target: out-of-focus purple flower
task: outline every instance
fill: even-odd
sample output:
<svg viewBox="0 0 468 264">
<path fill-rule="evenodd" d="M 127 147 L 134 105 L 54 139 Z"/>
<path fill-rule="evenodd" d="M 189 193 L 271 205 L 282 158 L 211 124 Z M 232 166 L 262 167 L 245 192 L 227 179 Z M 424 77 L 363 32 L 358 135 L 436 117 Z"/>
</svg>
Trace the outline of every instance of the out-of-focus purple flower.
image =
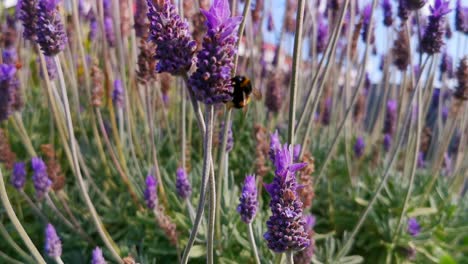
<svg viewBox="0 0 468 264">
<path fill-rule="evenodd" d="M 396 100 L 388 100 L 386 110 L 383 131 L 384 134 L 394 135 L 396 128 L 397 110 L 398 104 Z"/>
<path fill-rule="evenodd" d="M 373 25 L 371 31 L 368 29 L 371 29 L 371 24 L 370 24 L 372 9 L 372 3 L 369 3 L 364 7 L 362 15 L 363 20 L 362 29 L 362 41 L 365 42 L 366 42 L 368 34 L 371 34 L 370 39 L 370 44 L 373 44 L 375 40 L 374 29 Z"/>
<path fill-rule="evenodd" d="M 116 40 L 113 21 L 111 17 L 105 17 L 104 20 L 104 26 L 105 34 L 107 42 L 110 47 L 115 47 L 116 41 Z"/>
<path fill-rule="evenodd" d="M 321 124 L 325 126 L 327 126 L 330 124 L 331 118 L 332 99 L 331 97 L 327 97 L 325 100 L 323 108 L 323 112 L 321 116 Z"/>
<path fill-rule="evenodd" d="M 399 30 L 398 35 L 398 36 L 394 42 L 394 45 L 392 49 L 393 57 L 393 62 L 396 67 L 401 71 L 406 71 L 407 68 L 409 64 L 410 50 L 410 45 L 408 36 L 404 27 Z"/>
<path fill-rule="evenodd" d="M 33 170 L 33 174 L 32 178 L 36 193 L 36 196 L 40 199 L 48 192 L 52 184 L 51 180 L 49 178 L 47 173 L 47 169 L 46 165 L 41 158 L 37 157 L 33 157 L 31 161 L 31 165 Z"/>
<path fill-rule="evenodd" d="M 421 229 L 420 225 L 416 219 L 417 218 L 410 218 L 408 221 L 408 226 L 407 231 L 410 235 L 414 237 L 418 235 L 421 231 Z"/>
<path fill-rule="evenodd" d="M 441 74 L 443 74 L 445 73 L 448 78 L 452 78 L 453 76 L 453 61 L 451 56 L 446 52 L 444 52 L 442 56 L 440 66 L 440 70 Z"/>
<path fill-rule="evenodd" d="M 323 53 L 325 50 L 326 46 L 328 42 L 329 35 L 329 31 L 328 26 L 325 22 L 325 20 L 321 14 L 319 17 L 317 32 L 317 36 L 316 49 L 317 54 Z"/>
<path fill-rule="evenodd" d="M 150 27 L 151 39 L 156 45 L 155 59 L 157 60 L 156 70 L 158 73 L 167 72 L 176 75 L 184 73 L 188 71 L 192 65 L 194 61 L 193 55 L 196 49 L 196 43 L 193 39 L 189 31 L 188 22 L 180 18 L 175 6 L 168 0 L 164 0 L 162 4 L 153 4 L 153 0 L 147 0 L 148 8 L 148 18 L 150 22 Z M 211 62 L 210 66 L 214 65 L 215 62 Z M 210 59 L 210 57 L 202 59 Z"/>
<path fill-rule="evenodd" d="M 94 264 L 105 264 L 107 263 L 104 258 L 103 255 L 102 250 L 98 247 L 96 247 L 93 251 L 92 255 L 92 259 L 91 263 Z"/>
<path fill-rule="evenodd" d="M 429 17 L 429 21 L 424 34 L 421 41 L 421 51 L 432 55 L 440 52 L 441 48 L 444 44 L 443 38 L 444 34 L 445 26 L 445 16 L 451 11 L 449 8 L 449 1 L 441 0 L 435 0 L 434 6 L 431 6 L 430 9 L 432 13 Z"/>
<path fill-rule="evenodd" d="M 54 227 L 49 223 L 46 228 L 45 233 L 45 249 L 48 256 L 52 258 L 59 257 L 61 256 L 62 252 L 62 244 L 60 239 Z"/>
<path fill-rule="evenodd" d="M 468 56 L 466 56 L 460 60 L 460 63 L 457 69 L 456 75 L 458 83 L 458 85 L 455 90 L 454 97 L 458 99 L 459 100 L 468 100 Z"/>
<path fill-rule="evenodd" d="M 124 106 L 124 92 L 125 92 L 123 87 L 122 82 L 120 79 L 116 79 L 114 82 L 114 88 L 112 96 L 113 103 L 115 104 L 117 108 L 123 108 Z"/>
<path fill-rule="evenodd" d="M 455 30 L 465 34 L 468 34 L 468 9 L 467 7 L 463 7 L 461 3 L 461 0 L 457 0 L 456 4 L 455 13 Z"/>
<path fill-rule="evenodd" d="M 453 34 L 452 29 L 450 25 L 451 24 L 447 22 L 446 25 L 445 31 L 445 35 L 446 39 L 451 39 Z"/>
<path fill-rule="evenodd" d="M 410 11 L 407 6 L 407 0 L 398 0 L 398 16 L 404 23 L 409 17 Z"/>
<path fill-rule="evenodd" d="M 421 150 L 418 154 L 417 161 L 417 167 L 420 168 L 424 168 L 425 166 L 425 160 L 424 156 L 425 156 L 423 152 Z"/>
<path fill-rule="evenodd" d="M 15 78 L 16 69 L 14 65 L 4 64 L 0 64 L 0 122 L 1 122 L 7 119 L 11 113 L 11 109 L 14 98 L 13 97 L 14 90 L 16 89 L 15 84 L 16 86 L 16 76 Z"/>
<path fill-rule="evenodd" d="M 149 24 L 147 20 L 147 16 L 146 15 L 148 11 L 148 6 L 145 0 L 136 0 L 135 3 L 136 10 L 134 16 L 134 23 L 135 33 L 137 37 L 144 38 L 148 35 L 148 30 Z"/>
<path fill-rule="evenodd" d="M 146 188 L 144 194 L 145 200 L 148 208 L 152 210 L 154 210 L 157 206 L 158 201 L 157 192 L 157 181 L 152 175 L 148 175 L 146 179 Z"/>
<path fill-rule="evenodd" d="M 355 144 L 353 149 L 354 151 L 355 156 L 358 158 L 362 157 L 363 153 L 364 155 L 365 147 L 365 142 L 363 137 L 358 137 L 356 140 Z"/>
<path fill-rule="evenodd" d="M 420 9 L 426 4 L 427 0 L 406 0 L 406 5 L 409 10 L 414 11 Z"/>
<path fill-rule="evenodd" d="M 209 105 L 229 101 L 232 97 L 233 88 L 231 80 L 231 71 L 233 67 L 234 56 L 237 50 L 235 46 L 237 39 L 236 30 L 242 18 L 240 17 L 231 17 L 231 12 L 227 0 L 215 0 L 209 11 L 200 10 L 205 15 L 206 19 L 207 32 L 204 38 L 202 50 L 197 55 L 197 68 L 196 72 L 192 74 L 189 80 L 189 85 L 198 100 L 203 102 Z"/>
<path fill-rule="evenodd" d="M 293 160 L 294 162 L 298 162 L 301 150 L 301 146 L 300 144 L 296 144 L 295 146 L 294 144 L 293 153 Z"/>
<path fill-rule="evenodd" d="M 275 28 L 273 16 L 271 12 L 268 13 L 267 22 L 267 30 L 270 32 L 274 30 Z"/>
<path fill-rule="evenodd" d="M 11 177 L 11 183 L 17 190 L 21 190 L 23 189 L 26 182 L 26 172 L 25 163 L 23 162 L 16 162 L 14 165 Z"/>
<path fill-rule="evenodd" d="M 228 128 L 227 138 L 226 151 L 226 152 L 230 152 L 233 149 L 234 141 L 232 129 L 232 122 L 231 122 Z M 219 142 L 222 142 L 223 138 L 224 128 L 224 122 L 221 122 L 220 126 L 219 137 Z"/>
<path fill-rule="evenodd" d="M 46 64 L 48 76 L 51 81 L 55 80 L 57 78 L 58 74 L 56 65 L 54 60 L 53 57 L 45 56 L 44 56 Z M 40 67 L 39 73 L 42 78 L 44 78 L 44 75 L 42 67 Z M 37 62 L 40 66 L 40 60 L 38 57 Z"/>
<path fill-rule="evenodd" d="M 256 184 L 254 175 L 247 175 L 245 179 L 244 184 L 241 195 L 239 200 L 240 202 L 237 208 L 237 212 L 240 214 L 242 221 L 248 224 L 252 222 L 256 214 L 258 205 Z"/>
<path fill-rule="evenodd" d="M 385 134 L 384 136 L 383 143 L 384 151 L 387 152 L 390 150 L 391 146 L 393 140 L 391 135 L 389 134 Z"/>
<path fill-rule="evenodd" d="M 15 65 L 18 60 L 17 53 L 15 49 L 16 48 L 10 48 L 8 49 L 4 49 L 2 53 L 2 59 L 4 64 Z"/>
<path fill-rule="evenodd" d="M 315 216 L 311 215 L 308 215 L 304 217 L 305 221 L 305 228 L 309 235 L 311 242 L 309 246 L 303 250 L 294 255 L 294 263 L 299 264 L 307 264 L 311 263 L 312 259 L 314 253 L 315 245 L 313 237 L 314 233 L 313 228 L 315 225 L 316 220 Z"/>
<path fill-rule="evenodd" d="M 276 130 L 274 133 L 270 134 L 270 142 L 269 157 L 272 162 L 275 162 L 275 159 L 276 151 L 281 148 L 281 145 L 278 131 Z"/>
<path fill-rule="evenodd" d="M 442 112 L 441 113 L 443 122 L 445 122 L 447 120 L 449 113 L 449 108 L 447 106 L 443 106 L 442 108 Z"/>
<path fill-rule="evenodd" d="M 36 35 L 37 13 L 37 8 L 38 0 L 19 0 L 17 4 L 18 19 L 21 20 L 24 28 L 23 33 L 23 37 L 28 40 L 36 40 Z"/>
<path fill-rule="evenodd" d="M 392 11 L 392 7 L 391 0 L 383 0 L 382 2 L 382 6 L 384 17 L 383 24 L 387 27 L 391 27 L 393 23 Z"/>
<path fill-rule="evenodd" d="M 95 13 L 91 12 L 89 13 L 93 13 L 93 17 L 90 19 L 89 24 L 89 28 L 88 39 L 89 41 L 93 41 L 96 38 L 98 30 L 98 23 L 97 19 L 94 14 Z"/>
<path fill-rule="evenodd" d="M 445 153 L 444 154 L 443 171 L 443 175 L 447 176 L 451 174 L 452 172 L 452 160 L 449 154 L 447 152 Z"/>
<path fill-rule="evenodd" d="M 308 247 L 311 243 L 308 232 L 305 227 L 306 223 L 303 216 L 303 205 L 297 194 L 298 185 L 296 180 L 295 173 L 305 167 L 308 164 L 304 163 L 294 164 L 292 160 L 289 147 L 285 144 L 284 146 L 277 149 L 275 156 L 275 176 L 271 184 L 265 184 L 265 188 L 271 197 L 270 206 L 272 214 L 267 221 L 267 231 L 264 235 L 264 238 L 267 242 L 268 247 L 276 253 L 281 253 L 287 251 L 298 251 Z"/>
<path fill-rule="evenodd" d="M 36 26 L 37 38 L 37 42 L 40 46 L 45 56 L 53 56 L 64 50 L 67 43 L 67 36 L 63 25 L 61 20 L 61 16 L 57 8 L 59 0 L 39 0 L 37 12 L 37 22 Z"/>
<path fill-rule="evenodd" d="M 177 194 L 184 200 L 191 196 L 192 191 L 192 188 L 187 176 L 185 169 L 181 167 L 177 169 L 176 176 L 176 186 Z"/>
</svg>

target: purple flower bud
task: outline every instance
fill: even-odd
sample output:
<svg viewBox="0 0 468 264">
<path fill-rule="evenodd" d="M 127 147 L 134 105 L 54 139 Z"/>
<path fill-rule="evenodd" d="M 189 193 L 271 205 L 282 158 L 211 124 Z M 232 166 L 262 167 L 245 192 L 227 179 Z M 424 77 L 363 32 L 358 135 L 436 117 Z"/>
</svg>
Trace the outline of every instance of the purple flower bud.
<svg viewBox="0 0 468 264">
<path fill-rule="evenodd" d="M 14 98 L 13 99 L 17 83 L 16 76 L 15 78 L 16 69 L 14 65 L 4 64 L 0 64 L 0 122 L 1 122 L 7 119 L 11 113 L 12 109 L 11 109 Z"/>
<path fill-rule="evenodd" d="M 365 42 L 366 42 L 368 34 L 371 34 L 370 39 L 370 44 L 373 44 L 375 40 L 374 29 L 371 30 L 373 31 L 369 31 L 370 27 L 371 27 L 370 22 L 372 10 L 372 3 L 368 3 L 363 10 L 362 16 L 363 18 L 363 22 L 362 29 L 363 27 L 362 36 L 362 41 Z"/>
<path fill-rule="evenodd" d="M 114 26 L 112 18 L 112 17 L 108 17 L 110 16 L 104 18 L 104 29 L 107 42 L 110 47 L 115 47 L 116 41 Z"/>
<path fill-rule="evenodd" d="M 122 85 L 122 81 L 120 79 L 116 79 L 114 82 L 114 88 L 112 96 L 113 103 L 115 104 L 117 108 L 123 108 L 124 104 L 124 90 Z"/>
<path fill-rule="evenodd" d="M 59 0 L 39 0 L 37 12 L 37 16 L 38 18 L 36 27 L 37 37 L 37 42 L 40 46 L 45 56 L 53 56 L 64 50 L 67 42 L 67 37 L 62 23 L 60 14 L 57 8 Z"/>
<path fill-rule="evenodd" d="M 407 5 L 407 0 L 398 0 L 398 17 L 404 22 L 408 19 L 410 11 Z"/>
<path fill-rule="evenodd" d="M 228 129 L 227 137 L 226 152 L 230 152 L 233 149 L 234 141 L 232 129 L 232 122 L 231 122 Z M 223 121 L 220 125 L 219 138 L 219 142 L 222 142 L 223 138 L 224 128 L 224 123 Z"/>
<path fill-rule="evenodd" d="M 48 176 L 47 172 L 47 168 L 46 165 L 41 158 L 37 157 L 33 157 L 31 161 L 31 165 L 34 172 L 32 178 L 33 182 L 36 192 L 36 196 L 40 199 L 47 193 L 52 183 Z"/>
<path fill-rule="evenodd" d="M 383 24 L 387 27 L 391 27 L 393 23 L 392 12 L 392 5 L 390 0 L 383 0 L 382 5 L 383 12 L 384 16 Z"/>
<path fill-rule="evenodd" d="M 421 229 L 421 228 L 418 222 L 415 218 L 410 218 L 408 221 L 408 226 L 407 231 L 410 235 L 414 237 L 418 235 L 420 233 Z"/>
<path fill-rule="evenodd" d="M 198 100 L 210 105 L 222 102 L 228 102 L 232 97 L 233 87 L 231 81 L 231 71 L 233 67 L 234 56 L 237 51 L 236 47 L 237 35 L 237 28 L 242 18 L 240 17 L 231 17 L 231 12 L 227 0 L 215 0 L 209 11 L 200 10 L 205 15 L 206 19 L 207 32 L 204 38 L 202 49 L 197 55 L 197 70 L 192 75 L 189 80 L 189 85 Z"/>
<path fill-rule="evenodd" d="M 391 146 L 393 140 L 391 135 L 389 134 L 385 134 L 384 137 L 383 143 L 384 151 L 387 152 L 390 150 Z"/>
<path fill-rule="evenodd" d="M 237 208 L 237 211 L 240 215 L 243 222 L 248 223 L 252 222 L 256 214 L 258 205 L 256 184 L 254 175 L 247 175 L 245 179 L 244 184 L 241 195 L 239 200 L 240 202 Z"/>
<path fill-rule="evenodd" d="M 440 66 L 440 70 L 441 74 L 443 74 L 445 73 L 448 78 L 452 78 L 453 76 L 453 64 L 452 57 L 446 52 L 444 52 L 442 56 Z"/>
<path fill-rule="evenodd" d="M 317 54 L 323 53 L 325 50 L 327 43 L 328 43 L 329 33 L 328 25 L 325 22 L 325 20 L 321 14 L 319 17 L 319 19 L 317 31 L 317 35 L 316 50 Z"/>
<path fill-rule="evenodd" d="M 272 214 L 266 223 L 268 229 L 263 238 L 267 241 L 268 247 L 276 253 L 284 252 L 289 250 L 298 251 L 308 247 L 311 243 L 308 233 L 305 226 L 306 222 L 302 214 L 303 209 L 303 205 L 297 194 L 298 185 L 296 180 L 295 173 L 305 167 L 306 163 L 293 164 L 291 157 L 290 150 L 286 144 L 276 150 L 275 159 L 275 176 L 271 184 L 265 184 L 265 188 L 271 197 L 270 206 Z"/>
<path fill-rule="evenodd" d="M 18 190 L 22 190 L 23 189 L 26 182 L 26 172 L 25 163 L 23 162 L 19 162 L 15 163 L 13 168 L 11 180 L 11 184 Z"/>
<path fill-rule="evenodd" d="M 468 8 L 461 5 L 461 0 L 457 0 L 456 4 L 455 15 L 455 29 L 460 32 L 466 34 L 468 34 Z"/>
<path fill-rule="evenodd" d="M 157 193 L 157 181 L 152 175 L 148 175 L 146 179 L 146 188 L 144 194 L 145 200 L 148 208 L 152 210 L 156 208 L 158 200 Z"/>
<path fill-rule="evenodd" d="M 270 143 L 269 156 L 271 161 L 275 163 L 275 159 L 276 151 L 281 148 L 281 145 L 278 132 L 276 129 L 275 133 L 271 134 L 270 135 Z"/>
<path fill-rule="evenodd" d="M 62 253 L 62 245 L 61 241 L 56 232 L 55 228 L 49 223 L 46 228 L 45 233 L 45 249 L 48 256 L 53 258 L 58 257 L 60 257 Z"/>
<path fill-rule="evenodd" d="M 3 62 L 4 64 L 15 65 L 18 60 L 17 53 L 15 49 L 16 48 L 11 48 L 3 50 L 2 55 Z"/>
<path fill-rule="evenodd" d="M 177 194 L 184 200 L 190 197 L 192 192 L 192 188 L 185 171 L 184 168 L 179 168 L 177 169 L 176 178 L 176 186 Z"/>
<path fill-rule="evenodd" d="M 180 17 L 175 6 L 168 0 L 164 0 L 162 4 L 153 4 L 153 0 L 147 0 L 149 10 L 147 15 L 150 22 L 150 27 L 151 39 L 156 45 L 156 49 L 155 58 L 158 62 L 156 66 L 156 70 L 158 73 L 167 72 L 176 75 L 187 72 L 190 68 L 194 60 L 193 55 L 196 49 L 196 43 L 193 39 L 189 31 L 188 22 L 180 18 Z"/>
<path fill-rule="evenodd" d="M 97 247 L 93 250 L 92 257 L 92 264 L 105 264 L 107 263 L 104 258 L 103 255 L 102 250 L 98 247 Z"/>
<path fill-rule="evenodd" d="M 444 34 L 445 26 L 445 16 L 451 11 L 449 8 L 449 1 L 439 0 L 435 0 L 435 5 L 430 7 L 432 13 L 429 17 L 429 22 L 421 41 L 421 51 L 432 55 L 436 53 L 439 53 L 441 48 L 444 44 L 443 38 Z"/>
<path fill-rule="evenodd" d="M 23 37 L 28 40 L 35 40 L 36 38 L 37 11 L 38 0 L 19 0 L 17 4 L 18 19 L 21 20 L 24 28 L 23 33 Z"/>
<path fill-rule="evenodd" d="M 358 137 L 356 140 L 355 144 L 353 150 L 354 148 L 354 153 L 357 158 L 361 158 L 364 153 L 365 149 L 365 142 L 363 137 Z"/>
<path fill-rule="evenodd" d="M 396 100 L 388 100 L 386 110 L 383 131 L 384 134 L 394 135 L 396 128 L 397 110 L 398 104 Z"/>
</svg>

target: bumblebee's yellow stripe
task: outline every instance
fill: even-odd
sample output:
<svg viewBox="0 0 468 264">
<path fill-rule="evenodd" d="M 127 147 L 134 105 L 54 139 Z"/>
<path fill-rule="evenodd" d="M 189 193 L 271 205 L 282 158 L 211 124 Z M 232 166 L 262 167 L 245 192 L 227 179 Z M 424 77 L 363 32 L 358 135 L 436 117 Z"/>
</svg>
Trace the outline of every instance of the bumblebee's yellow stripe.
<svg viewBox="0 0 468 264">
<path fill-rule="evenodd" d="M 249 79 L 245 78 L 241 83 L 241 87 L 244 87 L 248 85 L 249 81 Z"/>
</svg>

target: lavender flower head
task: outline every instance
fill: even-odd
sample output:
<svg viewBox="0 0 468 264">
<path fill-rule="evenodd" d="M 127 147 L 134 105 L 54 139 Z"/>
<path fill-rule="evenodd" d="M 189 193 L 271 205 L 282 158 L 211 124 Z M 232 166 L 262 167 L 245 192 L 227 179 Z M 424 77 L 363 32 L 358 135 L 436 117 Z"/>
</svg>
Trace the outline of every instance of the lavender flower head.
<svg viewBox="0 0 468 264">
<path fill-rule="evenodd" d="M 242 18 L 240 17 L 231 17 L 231 11 L 227 0 L 215 0 L 209 11 L 201 10 L 206 18 L 207 33 L 204 37 L 202 49 L 197 55 L 197 70 L 192 75 L 189 80 L 189 85 L 198 100 L 210 105 L 228 101 L 232 98 L 233 87 L 231 81 L 231 71 L 234 66 L 233 62 L 236 51 L 235 45 L 237 40 L 236 30 Z"/>
<path fill-rule="evenodd" d="M 452 78 L 453 76 L 453 61 L 451 56 L 446 52 L 445 51 L 442 55 L 440 66 L 440 70 L 441 74 L 445 73 L 448 78 Z"/>
<path fill-rule="evenodd" d="M 35 40 L 36 38 L 37 11 L 37 6 L 38 0 L 19 0 L 17 4 L 17 16 L 19 20 L 21 20 L 24 28 L 23 33 L 23 37 L 28 40 Z"/>
<path fill-rule="evenodd" d="M 394 135 L 396 129 L 397 109 L 397 101 L 395 100 L 388 100 L 387 104 L 385 117 L 383 131 L 384 134 Z"/>
<path fill-rule="evenodd" d="M 104 20 L 104 29 L 107 42 L 110 47 L 114 47 L 116 42 L 116 39 L 115 34 L 113 21 L 111 17 L 105 17 Z"/>
<path fill-rule="evenodd" d="M 362 15 L 363 21 L 362 29 L 363 27 L 362 36 L 362 41 L 365 42 L 366 42 L 368 34 L 371 34 L 370 39 L 370 44 L 373 44 L 375 40 L 375 37 L 373 29 L 372 31 L 369 30 L 371 26 L 370 22 L 371 18 L 372 8 L 372 3 L 369 3 L 364 7 Z"/>
<path fill-rule="evenodd" d="M 178 168 L 176 174 L 176 187 L 177 193 L 181 198 L 185 200 L 185 199 L 189 198 L 192 192 L 192 188 L 185 171 L 184 168 Z"/>
<path fill-rule="evenodd" d="M 189 27 L 187 21 L 181 19 L 175 6 L 168 0 L 164 0 L 162 4 L 153 4 L 153 0 L 147 0 L 148 7 L 148 11 L 147 15 L 150 22 L 150 31 L 151 35 L 150 39 L 156 44 L 155 58 L 158 62 L 156 66 L 156 72 L 160 73 L 167 72 L 176 75 L 184 73 L 188 71 L 192 65 L 194 61 L 193 55 L 196 49 L 196 43 L 193 39 L 189 31 Z"/>
<path fill-rule="evenodd" d="M 421 228 L 418 222 L 415 218 L 410 218 L 408 221 L 408 226 L 407 231 L 410 235 L 414 237 L 420 234 Z"/>
<path fill-rule="evenodd" d="M 107 263 L 104 258 L 103 255 L 102 250 L 98 247 L 96 247 L 93 251 L 92 255 L 92 259 L 91 263 L 94 264 L 105 264 Z"/>
<path fill-rule="evenodd" d="M 444 44 L 443 40 L 445 28 L 445 16 L 451 11 L 449 8 L 449 1 L 439 0 L 435 0 L 434 6 L 431 6 L 430 9 L 432 14 L 429 17 L 429 21 L 422 39 L 421 42 L 421 51 L 432 55 L 440 52 L 441 48 Z"/>
<path fill-rule="evenodd" d="M 48 256 L 53 258 L 58 257 L 60 257 L 62 253 L 62 245 L 61 241 L 56 232 L 55 228 L 49 223 L 46 228 L 45 233 L 45 249 Z"/>
<path fill-rule="evenodd" d="M 15 163 L 13 168 L 11 180 L 11 184 L 18 190 L 22 190 L 23 189 L 26 182 L 26 172 L 25 163 L 23 162 L 19 162 Z"/>
<path fill-rule="evenodd" d="M 468 8 L 461 5 L 461 0 L 457 0 L 456 4 L 455 15 L 455 29 L 460 32 L 463 33 L 468 34 Z"/>
<path fill-rule="evenodd" d="M 313 236 L 314 233 L 313 228 L 315 226 L 316 220 L 315 216 L 311 215 L 308 215 L 304 217 L 306 223 L 305 226 L 306 230 L 308 233 L 311 240 L 311 244 L 308 247 L 294 255 L 294 263 L 302 264 L 311 263 L 315 248 Z"/>
<path fill-rule="evenodd" d="M 306 163 L 293 164 L 288 146 L 286 144 L 282 147 L 276 149 L 275 158 L 275 176 L 271 184 L 265 184 L 265 188 L 271 197 L 270 206 L 272 214 L 266 223 L 268 229 L 264 236 L 268 246 L 272 250 L 277 253 L 281 253 L 287 251 L 297 251 L 308 247 L 311 242 L 305 226 L 306 222 L 302 214 L 303 209 L 303 205 L 297 194 L 298 184 L 296 180 L 295 173 L 305 167 Z"/>
<path fill-rule="evenodd" d="M 404 22 L 408 19 L 410 11 L 407 5 L 407 0 L 398 0 L 398 17 Z"/>
<path fill-rule="evenodd" d="M 112 96 L 113 103 L 115 104 L 117 108 L 123 108 L 124 104 L 124 89 L 122 83 L 123 82 L 119 79 L 116 79 L 114 82 L 114 88 Z"/>
<path fill-rule="evenodd" d="M 144 193 L 144 197 L 148 208 L 152 210 L 156 209 L 158 197 L 157 196 L 157 181 L 152 175 L 148 175 L 146 179 L 146 188 Z"/>
<path fill-rule="evenodd" d="M 316 52 L 319 54 L 324 52 L 328 41 L 329 35 L 329 30 L 328 26 L 325 22 L 325 20 L 321 14 L 319 17 L 319 20 L 317 32 L 317 37 Z"/>
<path fill-rule="evenodd" d="M 382 5 L 383 12 L 384 16 L 383 24 L 387 27 L 391 27 L 393 23 L 392 12 L 392 7 L 391 0 L 383 0 Z"/>
<path fill-rule="evenodd" d="M 353 149 L 354 151 L 355 156 L 358 158 L 362 157 L 363 153 L 364 155 L 365 147 L 365 142 L 363 137 L 358 137 L 356 140 L 355 144 Z"/>
<path fill-rule="evenodd" d="M 15 75 L 16 69 L 14 65 L 4 64 L 0 64 L 0 122 L 7 120 L 11 112 L 11 105 L 13 101 L 13 94 L 15 89 L 16 81 Z"/>
<path fill-rule="evenodd" d="M 455 88 L 454 97 L 458 99 L 459 100 L 468 100 L 468 56 L 465 56 L 465 57 L 461 59 L 458 67 L 457 68 L 456 75 L 458 83 L 457 87 Z"/>
<path fill-rule="evenodd" d="M 44 195 L 46 193 L 47 193 L 52 183 L 48 176 L 47 171 L 47 169 L 46 165 L 41 158 L 37 157 L 33 157 L 31 161 L 31 165 L 34 172 L 32 177 L 33 183 L 36 191 L 36 195 L 40 200 Z"/>
<path fill-rule="evenodd" d="M 389 134 L 385 134 L 384 136 L 383 143 L 384 151 L 387 152 L 390 150 L 391 146 L 393 140 L 391 135 Z"/>
<path fill-rule="evenodd" d="M 17 52 L 16 52 L 15 48 L 10 48 L 8 49 L 4 49 L 2 53 L 2 59 L 4 64 L 15 65 L 18 60 Z"/>
<path fill-rule="evenodd" d="M 239 201 L 240 202 L 237 208 L 237 212 L 240 214 L 242 221 L 248 224 L 252 222 L 256 214 L 258 206 L 257 194 L 257 190 L 256 186 L 255 177 L 254 175 L 247 175 L 245 179 L 244 184 L 241 195 Z"/>
<path fill-rule="evenodd" d="M 232 122 L 231 122 L 228 129 L 227 137 L 226 152 L 230 152 L 233 149 L 234 141 L 232 129 Z M 220 125 L 219 140 L 221 143 L 223 139 L 224 129 L 224 123 L 223 121 Z"/>
<path fill-rule="evenodd" d="M 270 159 L 274 164 L 275 160 L 275 157 L 277 149 L 281 148 L 281 145 L 278 132 L 276 129 L 275 133 L 271 134 L 270 137 L 270 144 L 269 155 Z"/>
<path fill-rule="evenodd" d="M 59 0 L 39 0 L 37 12 L 37 16 L 38 18 L 36 27 L 37 37 L 37 42 L 40 46 L 45 56 L 53 56 L 64 50 L 67 42 L 67 38 L 66 33 L 64 27 L 62 23 L 60 14 L 57 8 Z"/>
</svg>

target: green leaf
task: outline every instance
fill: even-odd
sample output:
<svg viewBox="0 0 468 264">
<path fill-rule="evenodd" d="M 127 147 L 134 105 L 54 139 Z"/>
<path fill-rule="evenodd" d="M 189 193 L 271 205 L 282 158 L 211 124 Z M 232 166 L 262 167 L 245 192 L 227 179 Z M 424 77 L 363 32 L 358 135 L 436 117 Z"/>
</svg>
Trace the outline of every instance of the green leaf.
<svg viewBox="0 0 468 264">
<path fill-rule="evenodd" d="M 409 218 L 410 217 L 413 217 L 425 215 L 429 215 L 437 213 L 439 211 L 435 208 L 430 207 L 427 207 L 423 208 L 417 208 L 408 213 Z"/>
<path fill-rule="evenodd" d="M 190 257 L 193 258 L 198 258 L 206 255 L 206 250 L 205 246 L 201 245 L 197 245 L 193 246 L 189 254 Z"/>
<path fill-rule="evenodd" d="M 457 263 L 450 255 L 446 254 L 442 256 L 439 261 L 439 264 L 457 264 Z"/>
</svg>

